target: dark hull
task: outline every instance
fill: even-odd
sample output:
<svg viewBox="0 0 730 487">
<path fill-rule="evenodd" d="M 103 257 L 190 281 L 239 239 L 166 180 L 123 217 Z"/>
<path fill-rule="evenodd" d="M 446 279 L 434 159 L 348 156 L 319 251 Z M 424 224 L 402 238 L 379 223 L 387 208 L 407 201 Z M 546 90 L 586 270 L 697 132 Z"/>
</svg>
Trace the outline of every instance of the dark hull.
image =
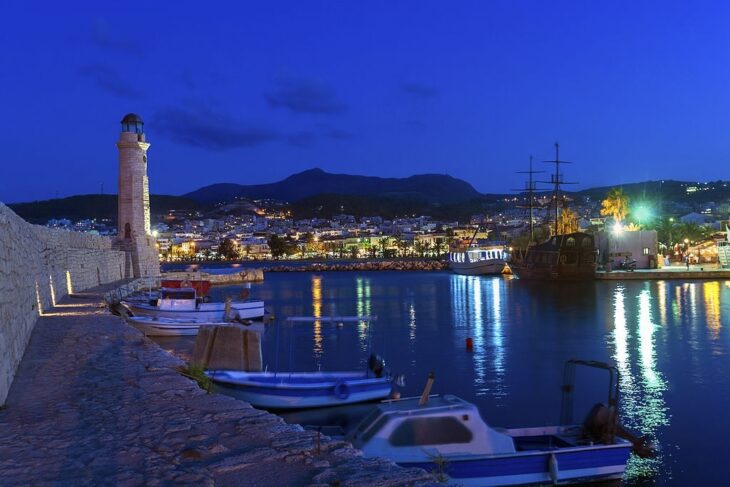
<svg viewBox="0 0 730 487">
<path fill-rule="evenodd" d="M 510 267 L 514 275 L 521 279 L 530 280 L 565 281 L 582 281 L 593 280 L 595 275 L 596 265 L 573 266 L 569 265 L 551 265 L 547 266 L 529 265 L 525 265 L 517 263 L 510 263 Z"/>
<path fill-rule="evenodd" d="M 585 281 L 595 279 L 597 250 L 595 250 L 594 239 L 592 235 L 580 232 L 554 236 L 544 243 L 517 250 L 513 255 L 509 265 L 513 272 L 518 278 L 528 280 L 553 281 Z"/>
</svg>

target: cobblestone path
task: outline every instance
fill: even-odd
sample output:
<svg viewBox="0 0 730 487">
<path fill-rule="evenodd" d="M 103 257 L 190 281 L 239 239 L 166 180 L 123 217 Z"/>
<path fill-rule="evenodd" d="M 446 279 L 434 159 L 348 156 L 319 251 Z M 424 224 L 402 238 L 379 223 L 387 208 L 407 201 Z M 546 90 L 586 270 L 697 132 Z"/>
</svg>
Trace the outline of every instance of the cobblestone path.
<svg viewBox="0 0 730 487">
<path fill-rule="evenodd" d="M 406 485 L 431 483 L 432 478 L 420 469 L 402 469 L 382 459 L 364 459 L 346 443 L 322 437 L 320 452 L 316 452 L 316 434 L 285 423 L 275 416 L 223 395 L 207 394 L 173 369 L 183 364 L 104 309 L 100 295 L 109 286 L 67 298 L 39 319 L 12 386 L 5 408 L 0 411 L 0 485 L 162 485 L 179 484 L 212 485 Z"/>
</svg>

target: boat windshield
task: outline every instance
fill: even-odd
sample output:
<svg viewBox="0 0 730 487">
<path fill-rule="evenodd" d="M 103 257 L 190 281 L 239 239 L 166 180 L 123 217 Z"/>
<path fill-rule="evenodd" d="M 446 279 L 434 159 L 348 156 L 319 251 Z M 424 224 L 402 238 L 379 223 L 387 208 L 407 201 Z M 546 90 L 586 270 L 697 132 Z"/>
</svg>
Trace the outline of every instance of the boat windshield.
<svg viewBox="0 0 730 487">
<path fill-rule="evenodd" d="M 180 300 L 187 299 L 196 299 L 196 294 L 194 290 L 163 290 L 161 293 L 161 299 L 176 299 Z"/>
</svg>

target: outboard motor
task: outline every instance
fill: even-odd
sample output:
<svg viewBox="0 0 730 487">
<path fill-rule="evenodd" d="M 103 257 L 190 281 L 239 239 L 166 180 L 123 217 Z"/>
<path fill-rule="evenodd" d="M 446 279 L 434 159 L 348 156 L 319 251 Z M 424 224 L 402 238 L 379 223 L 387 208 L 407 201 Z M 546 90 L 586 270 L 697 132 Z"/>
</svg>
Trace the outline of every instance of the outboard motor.
<svg viewBox="0 0 730 487">
<path fill-rule="evenodd" d="M 375 354 L 371 354 L 368 360 L 368 367 L 375 375 L 378 378 L 382 377 L 384 372 L 385 366 L 385 362 L 379 355 Z"/>
</svg>

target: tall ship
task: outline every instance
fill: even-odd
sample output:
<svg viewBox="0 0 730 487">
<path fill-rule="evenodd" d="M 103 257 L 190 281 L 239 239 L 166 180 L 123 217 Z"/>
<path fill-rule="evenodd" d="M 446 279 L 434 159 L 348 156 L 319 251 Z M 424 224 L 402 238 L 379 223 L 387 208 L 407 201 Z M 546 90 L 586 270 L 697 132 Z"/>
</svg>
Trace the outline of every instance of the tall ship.
<svg viewBox="0 0 730 487">
<path fill-rule="evenodd" d="M 531 176 L 538 171 L 532 171 L 532 163 L 529 170 L 530 178 L 528 190 L 530 213 L 530 242 L 526 247 L 514 249 L 509 265 L 512 271 L 519 279 L 532 280 L 577 281 L 590 280 L 594 278 L 597 265 L 597 252 L 593 235 L 582 232 L 560 233 L 559 223 L 560 211 L 560 185 L 565 184 L 571 184 L 564 181 L 558 167 L 568 162 L 559 160 L 559 145 L 555 143 L 555 160 L 546 162 L 555 164 L 555 173 L 549 182 L 554 185 L 554 192 L 553 197 L 555 210 L 554 217 L 555 221 L 553 235 L 546 241 L 538 244 L 534 243 L 533 222 L 533 194 L 535 187 Z"/>
<path fill-rule="evenodd" d="M 554 235 L 545 242 L 515 250 L 510 261 L 510 267 L 515 275 L 521 279 L 546 280 L 590 280 L 594 278 L 596 267 L 596 258 L 597 254 L 593 235 L 582 232 L 577 232 L 568 234 Z"/>
</svg>

